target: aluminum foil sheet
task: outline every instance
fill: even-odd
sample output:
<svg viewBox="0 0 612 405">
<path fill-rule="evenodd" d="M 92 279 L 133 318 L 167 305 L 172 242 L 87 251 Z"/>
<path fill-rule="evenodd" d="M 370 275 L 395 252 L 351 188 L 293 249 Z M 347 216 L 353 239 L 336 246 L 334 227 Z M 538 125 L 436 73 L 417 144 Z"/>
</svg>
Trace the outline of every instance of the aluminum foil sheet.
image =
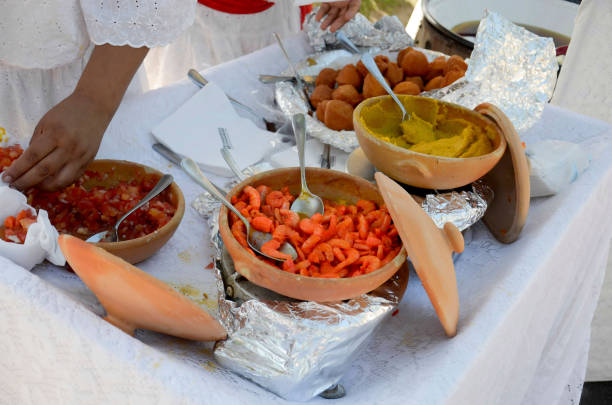
<svg viewBox="0 0 612 405">
<path fill-rule="evenodd" d="M 395 16 L 387 16 L 383 17 L 373 25 L 362 13 L 357 13 L 355 17 L 343 26 L 340 31 L 344 32 L 351 41 L 358 47 L 377 47 L 381 49 L 399 50 L 413 45 L 413 39 L 407 34 L 401 21 Z M 322 51 L 329 48 L 337 47 L 338 43 L 335 37 L 335 33 L 330 33 L 329 28 L 321 31 L 320 24 L 315 18 L 318 8 L 306 16 L 303 27 L 303 31 L 307 34 L 310 45 L 318 52 Z"/>
<path fill-rule="evenodd" d="M 390 315 L 401 299 L 406 287 L 409 269 L 405 265 L 393 278 L 373 292 L 347 301 L 323 304 L 307 301 L 269 300 L 251 299 L 240 304 L 222 297 L 219 301 L 219 319 L 228 332 L 228 338 L 215 346 L 214 357 L 219 364 L 288 400 L 307 401 L 339 382 L 352 362 L 368 342 L 369 338 L 385 318 Z M 218 281 L 219 289 L 223 291 L 223 281 L 219 275 Z"/>
<path fill-rule="evenodd" d="M 476 182 L 472 187 L 472 192 L 466 191 L 435 194 L 427 194 L 421 205 L 424 210 L 439 228 L 443 227 L 445 223 L 451 222 L 461 231 L 465 230 L 481 219 L 484 215 L 488 206 L 488 202 L 491 202 L 493 198 L 493 191 L 487 185 L 482 182 Z"/>
<path fill-rule="evenodd" d="M 458 104 L 471 109 L 483 102 L 489 102 L 499 107 L 508 117 L 519 132 L 527 129 L 537 122 L 541 116 L 544 106 L 552 95 L 555 86 L 558 67 L 553 39 L 538 36 L 515 24 L 494 12 L 486 11 L 479 25 L 474 48 L 465 77 L 448 87 L 424 94 L 430 97 Z"/>
</svg>

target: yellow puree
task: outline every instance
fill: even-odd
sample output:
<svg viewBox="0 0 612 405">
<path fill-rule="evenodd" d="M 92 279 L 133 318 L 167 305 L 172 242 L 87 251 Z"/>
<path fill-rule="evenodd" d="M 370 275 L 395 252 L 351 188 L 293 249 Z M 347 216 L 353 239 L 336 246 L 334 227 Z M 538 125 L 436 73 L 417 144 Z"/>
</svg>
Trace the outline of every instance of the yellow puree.
<svg viewBox="0 0 612 405">
<path fill-rule="evenodd" d="M 361 112 L 360 121 L 372 134 L 380 139 L 416 152 L 439 156 L 461 158 L 479 156 L 492 152 L 494 148 L 492 141 L 496 136 L 494 128 L 477 126 L 463 118 L 449 118 L 446 106 L 433 99 L 409 99 L 402 97 L 401 101 L 411 115 L 411 119 L 402 122 L 400 110 L 390 99 L 384 99 L 363 108 Z"/>
</svg>

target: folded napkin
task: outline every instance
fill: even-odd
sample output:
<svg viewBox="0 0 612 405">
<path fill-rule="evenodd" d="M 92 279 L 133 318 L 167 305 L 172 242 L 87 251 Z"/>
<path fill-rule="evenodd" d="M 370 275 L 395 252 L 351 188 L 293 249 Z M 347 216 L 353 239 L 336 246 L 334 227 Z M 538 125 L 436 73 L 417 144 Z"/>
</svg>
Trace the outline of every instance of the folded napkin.
<svg viewBox="0 0 612 405">
<path fill-rule="evenodd" d="M 157 140 L 176 152 L 192 158 L 206 171 L 221 176 L 230 177 L 232 174 L 219 152 L 222 144 L 218 131 L 219 126 L 226 128 L 232 145 L 232 154 L 241 170 L 259 161 L 280 142 L 279 137 L 273 133 L 260 129 L 251 121 L 238 115 L 221 88 L 210 82 L 175 112 L 153 129 L 152 133 Z"/>
<path fill-rule="evenodd" d="M 62 266 L 66 263 L 57 242 L 58 233 L 49 220 L 46 210 L 39 210 L 37 217 L 37 222 L 31 225 L 28 229 L 24 244 L 19 244 L 0 240 L 0 255 L 27 269 L 31 269 L 37 264 L 41 263 L 44 259 L 48 259 L 53 264 Z M 0 184 L 0 221 L 4 221 L 8 216 L 15 216 L 22 210 L 26 210 L 34 211 L 34 209 L 27 204 L 25 195 L 3 184 Z"/>
<path fill-rule="evenodd" d="M 306 140 L 305 147 L 305 163 L 307 167 L 321 167 L 321 158 L 323 153 L 324 147 L 323 143 L 313 138 Z M 275 167 L 295 167 L 299 166 L 299 161 L 297 149 L 295 145 L 294 147 L 288 148 L 269 157 L 270 163 Z M 345 171 L 348 154 L 332 147 L 330 154 L 332 161 L 331 169 L 341 171 Z"/>
</svg>

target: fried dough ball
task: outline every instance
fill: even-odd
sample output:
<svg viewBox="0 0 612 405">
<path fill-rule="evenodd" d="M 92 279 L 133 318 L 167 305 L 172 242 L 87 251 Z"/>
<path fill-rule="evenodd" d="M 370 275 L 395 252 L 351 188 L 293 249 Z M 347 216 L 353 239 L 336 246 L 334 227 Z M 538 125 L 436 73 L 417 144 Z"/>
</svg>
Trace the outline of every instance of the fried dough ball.
<svg viewBox="0 0 612 405">
<path fill-rule="evenodd" d="M 415 50 L 411 50 L 404 55 L 402 59 L 401 66 L 407 76 L 421 76 L 426 75 L 429 69 L 429 63 L 425 55 L 420 52 Z"/>
<path fill-rule="evenodd" d="M 368 74 L 364 80 L 363 91 L 363 97 L 368 98 L 388 94 L 385 90 L 372 74 Z"/>
<path fill-rule="evenodd" d="M 386 73 L 389 62 L 389 58 L 387 56 L 381 55 L 377 55 L 374 59 L 375 62 L 380 71 L 383 75 Z"/>
<path fill-rule="evenodd" d="M 340 100 L 329 100 L 325 106 L 325 113 L 324 122 L 327 127 L 334 130 L 353 130 L 353 108 L 350 104 Z"/>
<path fill-rule="evenodd" d="M 398 94 L 417 95 L 421 92 L 421 91 L 418 85 L 411 81 L 405 81 L 396 85 L 393 89 L 394 93 Z"/>
<path fill-rule="evenodd" d="M 363 99 L 362 95 L 351 85 L 345 84 L 347 85 L 342 85 L 335 89 L 332 93 L 332 99 L 344 101 L 354 106 L 360 103 Z"/>
<path fill-rule="evenodd" d="M 425 77 L 425 80 L 428 81 L 435 77 L 443 74 L 443 71 L 447 64 L 445 56 L 440 56 L 429 63 L 429 70 Z"/>
<path fill-rule="evenodd" d="M 447 61 L 446 65 L 444 68 L 443 73 L 446 75 L 449 71 L 456 70 L 465 72 L 467 69 L 467 65 L 464 60 L 460 56 L 456 55 L 452 55 Z"/>
<path fill-rule="evenodd" d="M 454 82 L 465 75 L 465 72 L 456 70 L 452 70 L 445 74 L 444 77 L 444 86 L 446 86 Z"/>
<path fill-rule="evenodd" d="M 317 108 L 319 103 L 324 100 L 328 100 L 332 98 L 332 94 L 333 90 L 328 86 L 323 84 L 316 86 L 310 97 L 310 101 L 315 108 Z"/>
<path fill-rule="evenodd" d="M 419 88 L 421 91 L 423 90 L 425 85 L 423 79 L 419 76 L 415 76 L 411 77 L 406 77 L 404 80 L 404 81 L 411 82 L 415 83 Z"/>
<path fill-rule="evenodd" d="M 316 111 L 316 116 L 319 121 L 324 122 L 325 115 L 325 111 L 326 105 L 332 100 L 324 100 L 319 103 L 317 108 Z"/>
<path fill-rule="evenodd" d="M 428 82 L 423 90 L 428 91 L 444 87 L 444 76 L 439 75 L 435 77 Z"/>
<path fill-rule="evenodd" d="M 359 60 L 356 66 L 356 67 L 358 71 L 361 75 L 362 77 L 366 77 L 369 72 L 361 60 Z"/>
<path fill-rule="evenodd" d="M 401 66 L 402 60 L 406 53 L 413 50 L 413 48 L 411 47 L 407 47 L 399 52 L 397 56 L 397 63 L 400 67 Z"/>
<path fill-rule="evenodd" d="M 332 89 L 335 85 L 336 78 L 338 74 L 338 71 L 330 68 L 323 68 L 320 72 L 316 79 L 315 84 L 317 86 L 322 85 L 326 85 Z"/>
<path fill-rule="evenodd" d="M 353 85 L 356 89 L 360 89 L 362 85 L 362 78 L 360 74 L 354 65 L 348 64 L 341 69 L 336 79 L 336 82 L 339 86 L 347 84 Z"/>
<path fill-rule="evenodd" d="M 386 75 L 385 75 L 387 79 L 392 87 L 399 83 L 403 80 L 404 74 L 403 69 L 395 63 L 391 62 L 390 62 L 387 67 Z"/>
</svg>

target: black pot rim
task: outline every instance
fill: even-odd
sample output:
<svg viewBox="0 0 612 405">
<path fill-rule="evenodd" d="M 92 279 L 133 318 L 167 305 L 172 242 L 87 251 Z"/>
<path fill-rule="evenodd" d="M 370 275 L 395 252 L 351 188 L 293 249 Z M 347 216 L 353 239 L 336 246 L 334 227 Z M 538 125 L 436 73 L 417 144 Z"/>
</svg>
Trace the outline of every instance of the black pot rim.
<svg viewBox="0 0 612 405">
<path fill-rule="evenodd" d="M 438 31 L 442 34 L 467 47 L 473 50 L 474 44 L 472 41 L 469 41 L 445 27 L 435 19 L 435 18 L 429 11 L 428 4 L 430 0 L 422 0 L 422 10 L 423 14 L 429 23 Z"/>
</svg>

